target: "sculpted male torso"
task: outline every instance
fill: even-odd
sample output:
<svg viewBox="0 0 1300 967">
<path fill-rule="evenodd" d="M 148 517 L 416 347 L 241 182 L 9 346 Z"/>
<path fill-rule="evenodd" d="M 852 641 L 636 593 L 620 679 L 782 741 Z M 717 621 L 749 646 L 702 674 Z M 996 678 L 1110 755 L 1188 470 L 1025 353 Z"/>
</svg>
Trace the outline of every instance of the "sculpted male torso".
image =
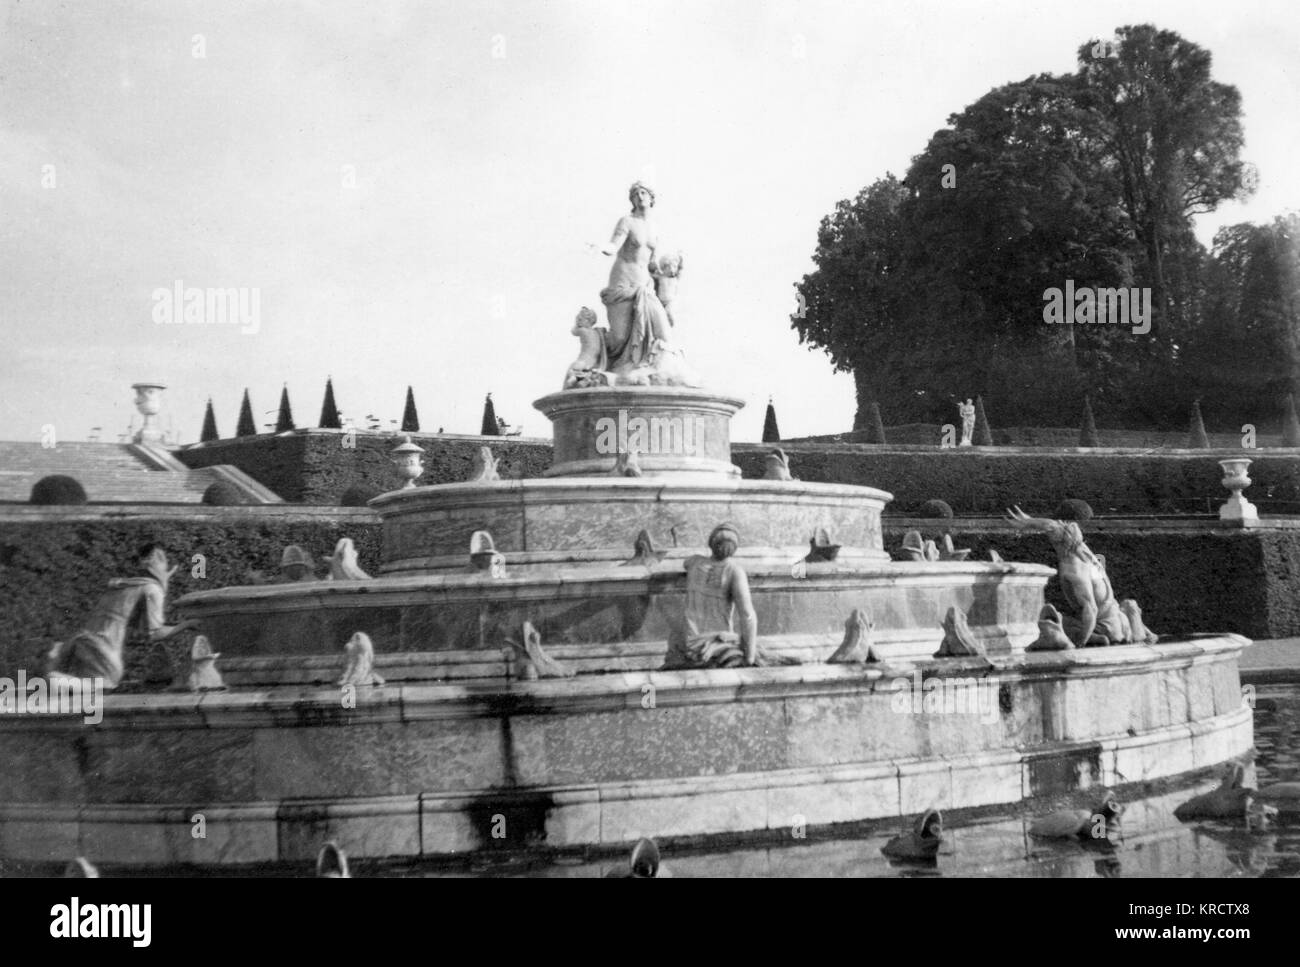
<svg viewBox="0 0 1300 967">
<path fill-rule="evenodd" d="M 1132 627 L 1116 598 L 1102 558 L 1087 547 L 1078 524 L 1031 517 L 1016 507 L 1010 511 L 1009 520 L 1016 525 L 1035 529 L 1046 534 L 1058 556 L 1057 571 L 1063 593 L 1067 601 L 1078 614 L 1063 616 L 1067 625 L 1066 630 L 1076 647 L 1083 647 L 1089 644 L 1117 644 L 1132 641 Z"/>
</svg>

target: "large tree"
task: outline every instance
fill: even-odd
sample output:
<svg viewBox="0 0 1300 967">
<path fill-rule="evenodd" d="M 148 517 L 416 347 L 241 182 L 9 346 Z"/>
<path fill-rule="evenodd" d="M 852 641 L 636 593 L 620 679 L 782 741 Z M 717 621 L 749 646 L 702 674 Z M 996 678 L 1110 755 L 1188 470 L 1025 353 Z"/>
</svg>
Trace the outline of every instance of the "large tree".
<svg viewBox="0 0 1300 967">
<path fill-rule="evenodd" d="M 1250 172 L 1239 156 L 1243 141 L 1240 96 L 1236 88 L 1211 79 L 1211 53 L 1173 32 L 1147 24 L 1118 28 L 1114 42 L 1090 40 L 1077 51 L 1083 104 L 1105 121 L 1108 152 L 1122 188 L 1125 210 L 1145 256 L 1144 276 L 1152 290 L 1157 325 L 1168 324 L 1168 331 L 1155 333 L 1157 340 L 1176 341 L 1180 322 L 1186 322 L 1189 311 L 1178 287 L 1170 287 L 1166 264 L 1170 251 L 1188 232 L 1191 216 L 1214 211 L 1219 203 L 1251 191 Z"/>
<path fill-rule="evenodd" d="M 1041 75 L 995 89 L 952 118 L 913 161 L 903 182 L 887 174 L 821 221 L 814 268 L 799 284 L 800 308 L 791 321 L 803 341 L 826 350 L 836 368 L 855 373 L 861 423 L 870 401 L 884 398 L 899 419 L 953 420 L 952 400 L 980 393 L 994 401 L 1004 424 L 1073 424 L 1085 392 L 1106 421 L 1157 425 L 1181 420 L 1191 396 L 1178 379 L 1179 356 L 1205 316 L 1205 252 L 1191 233 L 1191 217 L 1249 189 L 1247 171 L 1237 156 L 1242 142 L 1238 92 L 1209 78 L 1209 53 L 1171 32 L 1145 25 L 1121 28 L 1113 45 L 1092 41 L 1081 47 L 1079 72 L 1061 77 Z M 1069 281 L 1077 288 L 1150 287 L 1157 315 L 1151 336 L 1135 335 L 1129 326 L 1045 325 L 1044 296 Z"/>
<path fill-rule="evenodd" d="M 930 369 L 925 392 L 950 419 L 951 397 L 982 393 L 997 399 L 1003 419 L 1014 423 L 1073 419 L 1080 384 L 1115 377 L 1115 328 L 1044 325 L 1044 292 L 1073 278 L 1076 285 L 1128 285 L 1131 259 L 1117 206 L 1117 186 L 1102 164 L 1099 123 L 1076 103 L 1074 79 L 1040 76 L 996 89 L 951 119 L 914 160 L 906 179 L 913 192 L 904 206 L 904 263 L 911 332 L 919 334 Z"/>
<path fill-rule="evenodd" d="M 1222 228 L 1215 236 L 1213 251 L 1205 272 L 1207 296 L 1203 323 L 1190 335 L 1182 358 L 1188 384 L 1206 399 L 1206 411 L 1217 430 L 1237 430 L 1242 423 L 1272 424 L 1279 420 L 1287 395 L 1300 391 L 1300 214 L 1291 213 L 1264 225 L 1238 224 Z"/>
<path fill-rule="evenodd" d="M 855 199 L 838 202 L 835 212 L 822 218 L 813 259 L 817 267 L 797 285 L 799 308 L 791 318 L 801 341 L 826 351 L 837 370 L 855 373 L 858 389 L 860 423 L 872 394 L 907 395 L 911 390 L 905 333 L 899 324 L 890 281 L 900 264 L 901 226 L 898 210 L 908 191 L 891 173 L 861 191 Z"/>
</svg>

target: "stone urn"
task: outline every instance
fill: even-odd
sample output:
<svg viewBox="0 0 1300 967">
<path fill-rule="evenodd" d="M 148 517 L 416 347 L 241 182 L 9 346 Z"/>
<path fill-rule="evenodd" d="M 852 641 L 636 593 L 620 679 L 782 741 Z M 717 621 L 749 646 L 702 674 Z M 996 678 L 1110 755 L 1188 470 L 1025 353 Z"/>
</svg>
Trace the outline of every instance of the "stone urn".
<svg viewBox="0 0 1300 967">
<path fill-rule="evenodd" d="M 141 382 L 131 385 L 136 392 L 135 406 L 143 418 L 143 425 L 133 438 L 133 443 L 162 444 L 164 434 L 158 429 L 156 418 L 161 408 L 162 399 L 161 394 L 167 385 L 156 382 Z"/>
<path fill-rule="evenodd" d="M 1258 520 L 1258 512 L 1254 505 L 1242 496 L 1241 491 L 1250 486 L 1252 482 L 1246 471 L 1252 460 L 1247 458 L 1233 458 L 1218 461 L 1224 472 L 1221 484 L 1230 491 L 1231 495 L 1229 499 L 1220 509 L 1219 515 L 1221 520 Z"/>
<path fill-rule="evenodd" d="M 410 489 L 416 486 L 415 481 L 424 471 L 422 457 L 425 451 L 419 446 L 413 443 L 409 435 L 404 437 L 401 444 L 390 451 L 392 461 L 399 475 L 406 479 L 402 489 Z"/>
</svg>

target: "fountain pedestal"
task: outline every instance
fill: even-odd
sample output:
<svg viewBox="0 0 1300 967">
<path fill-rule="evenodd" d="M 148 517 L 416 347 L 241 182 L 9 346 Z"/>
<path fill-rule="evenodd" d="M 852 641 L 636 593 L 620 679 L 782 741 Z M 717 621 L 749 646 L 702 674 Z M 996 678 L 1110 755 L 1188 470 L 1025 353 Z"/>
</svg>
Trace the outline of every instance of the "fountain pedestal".
<svg viewBox="0 0 1300 967">
<path fill-rule="evenodd" d="M 601 387 L 565 390 L 540 398 L 532 404 L 552 421 L 554 432 L 554 464 L 544 475 L 548 477 L 602 476 L 612 474 L 620 453 L 637 452 L 640 468 L 645 476 L 740 477 L 740 471 L 730 460 L 729 420 L 745 404 L 742 400 L 693 388 L 672 386 Z"/>
</svg>

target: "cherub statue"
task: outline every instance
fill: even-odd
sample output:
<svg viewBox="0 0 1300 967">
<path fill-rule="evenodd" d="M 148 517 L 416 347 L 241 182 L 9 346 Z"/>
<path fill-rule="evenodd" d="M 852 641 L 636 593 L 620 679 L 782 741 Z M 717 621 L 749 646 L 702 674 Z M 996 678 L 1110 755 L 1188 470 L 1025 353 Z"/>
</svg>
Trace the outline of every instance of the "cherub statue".
<svg viewBox="0 0 1300 967">
<path fill-rule="evenodd" d="M 570 365 L 564 380 L 563 389 L 609 385 L 607 352 L 603 332 L 596 327 L 598 320 L 596 313 L 585 305 L 578 312 L 571 333 L 579 338 L 580 350 L 578 358 Z"/>
<path fill-rule="evenodd" d="M 675 327 L 675 320 L 671 304 L 677 292 L 678 282 L 683 266 L 683 255 L 679 252 L 658 253 L 650 263 L 649 270 L 654 279 L 656 294 L 666 313 L 670 327 Z"/>
<path fill-rule="evenodd" d="M 1030 517 L 1017 506 L 1008 511 L 1010 521 L 1019 526 L 1040 531 L 1047 536 L 1058 556 L 1057 572 L 1066 600 L 1078 616 L 1066 615 L 1062 618 L 1065 630 L 1075 647 L 1129 643 L 1135 640 L 1131 622 L 1117 601 L 1102 558 L 1086 546 L 1078 523 Z M 1156 637 L 1147 631 L 1141 640 L 1150 641 Z"/>
</svg>

